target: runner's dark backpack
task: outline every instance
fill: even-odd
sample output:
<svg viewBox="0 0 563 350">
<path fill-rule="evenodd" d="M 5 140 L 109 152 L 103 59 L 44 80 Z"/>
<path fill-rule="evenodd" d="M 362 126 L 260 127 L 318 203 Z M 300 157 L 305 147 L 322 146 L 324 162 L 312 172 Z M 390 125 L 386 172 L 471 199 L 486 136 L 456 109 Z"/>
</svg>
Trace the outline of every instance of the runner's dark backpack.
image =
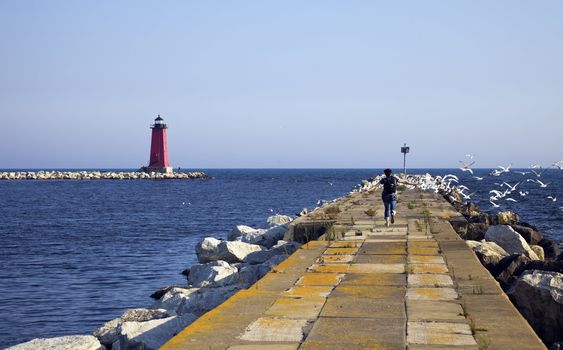
<svg viewBox="0 0 563 350">
<path fill-rule="evenodd" d="M 393 176 L 389 176 L 391 177 L 387 177 L 382 180 L 383 185 L 383 189 L 382 196 L 391 195 L 395 193 L 396 193 L 397 183 L 397 179 Z"/>
</svg>

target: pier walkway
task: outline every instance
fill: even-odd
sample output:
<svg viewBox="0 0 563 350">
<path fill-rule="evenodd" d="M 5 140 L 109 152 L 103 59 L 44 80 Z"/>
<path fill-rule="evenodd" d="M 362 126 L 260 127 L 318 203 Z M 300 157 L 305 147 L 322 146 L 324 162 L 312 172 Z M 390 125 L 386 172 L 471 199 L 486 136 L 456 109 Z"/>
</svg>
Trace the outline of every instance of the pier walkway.
<svg viewBox="0 0 563 350">
<path fill-rule="evenodd" d="M 447 219 L 460 215 L 438 194 L 409 190 L 399 194 L 398 218 L 391 228 L 384 227 L 379 192 L 355 193 L 337 202 L 334 228 L 318 240 L 310 241 L 250 288 L 240 291 L 221 305 L 201 317 L 164 345 L 163 349 L 293 350 L 298 349 L 527 349 L 546 349 L 542 342 L 512 304 L 497 283 L 452 228 Z"/>
</svg>

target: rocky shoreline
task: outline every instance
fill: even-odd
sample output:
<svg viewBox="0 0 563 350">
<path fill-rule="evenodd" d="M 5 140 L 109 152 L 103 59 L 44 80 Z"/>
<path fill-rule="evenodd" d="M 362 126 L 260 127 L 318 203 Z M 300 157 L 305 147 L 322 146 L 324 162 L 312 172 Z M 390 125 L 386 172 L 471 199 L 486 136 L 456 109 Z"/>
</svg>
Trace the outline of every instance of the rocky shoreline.
<svg viewBox="0 0 563 350">
<path fill-rule="evenodd" d="M 134 171 L 136 172 L 115 172 L 109 171 L 105 172 L 95 171 L 34 171 L 29 172 L 23 171 L 17 172 L 0 172 L 0 180 L 154 180 L 177 179 L 207 179 L 208 177 L 204 172 L 180 172 L 167 173 Z"/>
</svg>

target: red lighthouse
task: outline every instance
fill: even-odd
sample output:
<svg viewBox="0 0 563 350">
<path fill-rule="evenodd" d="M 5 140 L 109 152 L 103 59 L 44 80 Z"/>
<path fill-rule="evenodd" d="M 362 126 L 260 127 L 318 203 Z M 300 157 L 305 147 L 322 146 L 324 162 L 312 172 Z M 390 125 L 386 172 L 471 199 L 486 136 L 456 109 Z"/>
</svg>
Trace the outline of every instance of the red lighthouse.
<svg viewBox="0 0 563 350">
<path fill-rule="evenodd" d="M 169 162 L 168 156 L 167 137 L 167 132 L 166 134 L 167 126 L 159 114 L 152 126 L 151 124 L 152 133 L 149 166 L 148 164 L 147 171 L 171 173 L 172 169 Z"/>
</svg>

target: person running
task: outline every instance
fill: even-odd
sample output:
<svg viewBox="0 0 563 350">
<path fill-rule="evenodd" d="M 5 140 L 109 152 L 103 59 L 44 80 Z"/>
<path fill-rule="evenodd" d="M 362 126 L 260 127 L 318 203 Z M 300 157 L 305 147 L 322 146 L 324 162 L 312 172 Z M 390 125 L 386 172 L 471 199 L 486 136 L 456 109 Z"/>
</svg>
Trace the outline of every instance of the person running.
<svg viewBox="0 0 563 350">
<path fill-rule="evenodd" d="M 394 224 L 396 212 L 395 208 L 397 203 L 397 186 L 399 182 L 404 183 L 411 185 L 415 185 L 407 181 L 401 180 L 394 176 L 391 169 L 388 168 L 383 171 L 386 177 L 380 180 L 380 184 L 383 184 L 382 199 L 385 210 L 384 212 L 385 224 L 389 228 L 389 217 L 391 224 Z"/>
</svg>

